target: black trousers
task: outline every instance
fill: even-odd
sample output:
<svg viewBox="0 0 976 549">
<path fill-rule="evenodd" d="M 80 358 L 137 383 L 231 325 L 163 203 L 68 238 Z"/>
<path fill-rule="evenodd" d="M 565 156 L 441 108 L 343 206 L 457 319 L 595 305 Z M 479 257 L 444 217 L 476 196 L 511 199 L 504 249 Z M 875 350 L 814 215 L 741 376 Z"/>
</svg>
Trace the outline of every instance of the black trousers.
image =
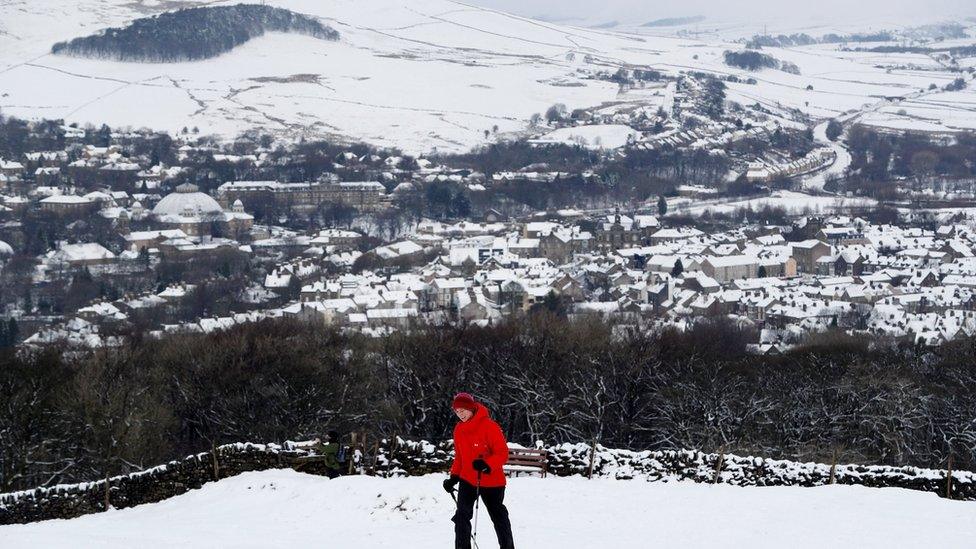
<svg viewBox="0 0 976 549">
<path fill-rule="evenodd" d="M 494 487 L 490 488 L 480 487 L 480 493 L 481 501 L 493 524 L 498 541 L 500 549 L 514 549 L 514 543 L 511 525 L 507 508 L 503 504 L 505 491 L 505 487 Z M 471 521 L 477 493 L 476 487 L 462 480 L 458 486 L 458 504 L 456 513 L 453 518 L 455 525 L 455 549 L 471 549 Z"/>
</svg>

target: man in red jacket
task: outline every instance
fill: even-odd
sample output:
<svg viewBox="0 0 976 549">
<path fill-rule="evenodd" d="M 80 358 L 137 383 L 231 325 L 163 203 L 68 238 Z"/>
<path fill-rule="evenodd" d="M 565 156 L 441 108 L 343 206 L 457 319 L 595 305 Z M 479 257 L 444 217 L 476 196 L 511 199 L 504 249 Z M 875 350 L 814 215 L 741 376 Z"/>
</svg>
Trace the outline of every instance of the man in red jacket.
<svg viewBox="0 0 976 549">
<path fill-rule="evenodd" d="M 503 504 L 506 480 L 503 468 L 508 459 L 507 441 L 499 425 L 490 418 L 487 409 L 467 393 L 460 393 L 454 398 L 452 406 L 459 420 L 454 429 L 455 458 L 450 471 L 450 478 L 444 481 L 444 489 L 451 493 L 458 484 L 457 511 L 452 519 L 455 523 L 455 549 L 471 549 L 471 521 L 474 505 L 479 494 L 492 521 L 501 549 L 514 549 L 512 530 L 507 509 Z"/>
</svg>

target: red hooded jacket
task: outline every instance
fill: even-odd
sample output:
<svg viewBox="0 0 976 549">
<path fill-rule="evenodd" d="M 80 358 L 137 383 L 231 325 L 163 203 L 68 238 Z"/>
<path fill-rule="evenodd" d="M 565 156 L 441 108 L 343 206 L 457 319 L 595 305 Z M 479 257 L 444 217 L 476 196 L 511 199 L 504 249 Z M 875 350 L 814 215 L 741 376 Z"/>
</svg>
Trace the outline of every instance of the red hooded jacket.
<svg viewBox="0 0 976 549">
<path fill-rule="evenodd" d="M 508 460 L 509 453 L 506 439 L 499 425 L 489 417 L 488 410 L 479 402 L 472 418 L 465 422 L 459 420 L 454 430 L 455 457 L 449 474 L 456 475 L 473 486 L 478 483 L 478 474 L 472 465 L 474 460 L 481 458 L 490 466 L 492 472 L 481 475 L 481 487 L 501 487 L 506 485 L 506 478 L 502 467 Z"/>
</svg>

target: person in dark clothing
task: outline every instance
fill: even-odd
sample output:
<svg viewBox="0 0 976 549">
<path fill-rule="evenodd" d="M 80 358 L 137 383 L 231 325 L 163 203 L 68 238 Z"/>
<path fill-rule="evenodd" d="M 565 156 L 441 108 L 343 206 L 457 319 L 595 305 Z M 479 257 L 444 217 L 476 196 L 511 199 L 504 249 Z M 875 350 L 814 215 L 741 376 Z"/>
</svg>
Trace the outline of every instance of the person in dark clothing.
<svg viewBox="0 0 976 549">
<path fill-rule="evenodd" d="M 340 446 L 339 442 L 340 438 L 338 432 L 334 431 L 329 431 L 323 442 L 320 438 L 313 447 L 313 449 L 317 455 L 322 456 L 322 460 L 326 470 L 326 474 L 330 479 L 338 477 L 341 473 L 341 465 L 339 460 Z"/>
<path fill-rule="evenodd" d="M 455 549 L 471 549 L 471 521 L 475 504 L 479 494 L 494 527 L 500 549 L 514 549 L 512 529 L 507 508 L 504 504 L 506 480 L 503 468 L 508 459 L 507 442 L 498 424 L 491 419 L 487 409 L 466 393 L 459 393 L 454 399 L 452 405 L 459 420 L 454 430 L 455 459 L 452 465 L 450 478 L 444 481 L 444 489 L 453 495 L 454 487 L 458 487 L 457 510 L 452 520 L 455 524 Z"/>
<path fill-rule="evenodd" d="M 508 511 L 504 504 L 505 487 L 480 487 L 480 497 L 484 507 L 492 521 L 500 549 L 514 549 L 513 535 Z M 455 523 L 455 549 L 469 549 L 471 545 L 471 521 L 476 498 L 476 487 L 461 480 L 458 487 L 458 504 L 457 511 L 453 519 Z"/>
</svg>

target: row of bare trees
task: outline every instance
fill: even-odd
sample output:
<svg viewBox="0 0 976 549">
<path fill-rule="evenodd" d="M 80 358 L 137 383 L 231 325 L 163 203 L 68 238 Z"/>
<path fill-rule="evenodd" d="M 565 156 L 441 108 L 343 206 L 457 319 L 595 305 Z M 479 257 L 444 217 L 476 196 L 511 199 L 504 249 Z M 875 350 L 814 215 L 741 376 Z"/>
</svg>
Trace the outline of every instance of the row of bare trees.
<svg viewBox="0 0 976 549">
<path fill-rule="evenodd" d="M 224 443 L 240 441 L 274 442 L 316 435 L 330 429 L 371 433 L 369 438 L 399 436 L 440 440 L 449 437 L 455 421 L 448 404 L 456 391 L 468 390 L 486 403 L 511 440 L 525 444 L 599 440 L 605 446 L 641 449 L 690 448 L 802 460 L 828 460 L 835 451 L 843 461 L 939 467 L 952 449 L 958 469 L 976 466 L 976 370 L 973 340 L 961 340 L 937 349 L 902 347 L 832 335 L 781 357 L 759 357 L 744 351 L 750 336 L 720 321 L 683 333 L 636 334 L 599 322 L 570 322 L 541 313 L 493 327 L 430 327 L 373 339 L 308 324 L 272 320 L 213 334 L 134 339 L 126 348 L 91 352 L 57 349 L 0 356 L 0 491 L 90 479 L 137 470 Z"/>
</svg>

